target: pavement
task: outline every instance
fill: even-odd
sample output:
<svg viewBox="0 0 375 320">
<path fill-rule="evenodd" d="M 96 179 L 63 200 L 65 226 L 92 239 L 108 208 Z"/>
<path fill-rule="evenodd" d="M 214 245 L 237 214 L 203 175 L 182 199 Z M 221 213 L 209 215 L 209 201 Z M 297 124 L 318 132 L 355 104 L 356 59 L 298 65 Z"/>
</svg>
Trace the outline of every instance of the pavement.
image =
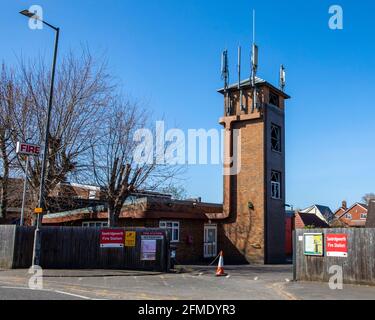
<svg viewBox="0 0 375 320">
<path fill-rule="evenodd" d="M 199 266 L 181 266 L 173 273 L 164 273 L 120 270 L 43 270 L 43 276 L 30 284 L 42 283 L 38 290 L 29 288 L 31 274 L 26 270 L 0 270 L 0 300 L 95 300 L 99 299 L 122 300 L 126 299 L 139 300 L 347 300 L 351 299 L 368 300 L 375 300 L 375 287 L 347 285 L 341 290 L 331 290 L 327 283 L 297 282 L 292 281 L 292 267 L 288 265 L 274 266 L 265 266 L 246 265 L 242 266 L 226 266 L 227 277 L 215 277 L 215 267 Z"/>
</svg>

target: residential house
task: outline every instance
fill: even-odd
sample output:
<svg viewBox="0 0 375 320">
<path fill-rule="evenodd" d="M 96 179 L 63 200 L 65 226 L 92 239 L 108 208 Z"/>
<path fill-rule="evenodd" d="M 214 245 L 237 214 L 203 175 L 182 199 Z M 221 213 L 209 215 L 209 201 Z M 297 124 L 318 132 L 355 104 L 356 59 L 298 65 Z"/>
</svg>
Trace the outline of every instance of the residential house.
<svg viewBox="0 0 375 320">
<path fill-rule="evenodd" d="M 368 207 L 366 204 L 360 203 L 357 202 L 350 207 L 345 210 L 345 207 L 343 206 L 336 211 L 335 215 L 339 222 L 343 224 L 344 227 L 365 227 L 368 213 Z"/>
</svg>

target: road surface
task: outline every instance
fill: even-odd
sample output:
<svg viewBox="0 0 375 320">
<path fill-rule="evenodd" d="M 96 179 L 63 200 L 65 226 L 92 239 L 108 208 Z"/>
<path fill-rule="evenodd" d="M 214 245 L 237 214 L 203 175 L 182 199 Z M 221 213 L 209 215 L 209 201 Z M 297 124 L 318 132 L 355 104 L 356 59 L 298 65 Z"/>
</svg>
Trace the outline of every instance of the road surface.
<svg viewBox="0 0 375 320">
<path fill-rule="evenodd" d="M 59 300 L 94 299 L 175 300 L 268 300 L 293 300 L 316 299 L 320 300 L 335 299 L 339 300 L 354 299 L 375 299 L 375 287 L 344 285 L 344 290 L 331 290 L 327 283 L 292 282 L 292 271 L 290 266 L 228 266 L 225 270 L 229 276 L 219 278 L 215 277 L 215 267 L 186 266 L 184 273 L 170 273 L 166 274 L 136 271 L 112 270 L 43 270 L 43 290 L 32 290 L 27 287 L 31 276 L 26 270 L 6 270 L 0 271 L 0 300 Z"/>
</svg>

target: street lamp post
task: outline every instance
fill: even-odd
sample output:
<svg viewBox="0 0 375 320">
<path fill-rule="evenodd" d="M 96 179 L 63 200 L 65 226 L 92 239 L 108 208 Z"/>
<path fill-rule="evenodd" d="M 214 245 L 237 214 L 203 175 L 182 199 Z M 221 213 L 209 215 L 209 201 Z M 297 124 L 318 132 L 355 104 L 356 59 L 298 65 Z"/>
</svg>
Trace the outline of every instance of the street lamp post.
<svg viewBox="0 0 375 320">
<path fill-rule="evenodd" d="M 60 29 L 50 24 L 43 20 L 34 13 L 27 10 L 24 10 L 19 13 L 29 18 L 39 20 L 44 24 L 51 28 L 56 32 L 55 36 L 55 40 L 53 60 L 51 75 L 50 91 L 48 104 L 47 119 L 45 130 L 45 140 L 44 149 L 40 181 L 39 196 L 39 201 L 38 206 L 44 210 L 45 204 L 45 180 L 46 168 L 48 156 L 48 149 L 49 135 L 51 112 L 53 101 L 54 82 L 57 56 L 59 36 Z M 40 264 L 41 240 L 40 227 L 42 220 L 42 213 L 37 215 L 37 220 L 35 233 L 34 240 L 33 255 L 32 266 L 39 266 Z"/>
</svg>

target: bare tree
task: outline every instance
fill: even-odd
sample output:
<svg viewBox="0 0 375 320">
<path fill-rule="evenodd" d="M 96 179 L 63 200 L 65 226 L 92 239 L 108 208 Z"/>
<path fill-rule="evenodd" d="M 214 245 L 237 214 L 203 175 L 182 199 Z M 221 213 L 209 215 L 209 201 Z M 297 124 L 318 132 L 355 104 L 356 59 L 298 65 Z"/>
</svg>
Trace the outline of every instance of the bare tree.
<svg viewBox="0 0 375 320">
<path fill-rule="evenodd" d="M 362 200 L 365 204 L 369 205 L 371 201 L 371 200 L 375 200 L 375 194 L 373 193 L 367 193 L 369 194 L 365 194 L 362 198 Z"/>
<path fill-rule="evenodd" d="M 14 73 L 6 68 L 3 63 L 1 70 L 0 81 L 0 160 L 1 164 L 0 171 L 0 188 L 1 192 L 0 199 L 1 200 L 0 205 L 1 210 L 0 215 L 5 220 L 7 212 L 9 199 L 9 182 L 11 171 L 11 167 L 14 162 L 15 156 L 14 144 L 12 142 L 12 136 L 14 133 L 12 127 L 12 115 L 19 96 L 19 88 L 16 83 Z"/>
<path fill-rule="evenodd" d="M 147 161 L 140 161 L 136 154 L 139 147 L 139 142 L 136 136 L 139 129 L 146 129 L 150 134 L 149 136 L 153 141 L 156 137 L 156 133 L 147 129 L 149 119 L 147 110 L 140 109 L 136 104 L 129 101 L 123 101 L 118 98 L 114 98 L 112 105 L 112 111 L 104 120 L 101 124 L 101 138 L 99 142 L 93 145 L 91 163 L 92 167 L 91 171 L 96 184 L 102 186 L 108 206 L 108 224 L 112 227 L 118 225 L 119 219 L 124 203 L 132 193 L 142 190 L 147 190 L 151 191 L 158 190 L 164 184 L 172 180 L 182 172 L 182 168 L 177 166 L 169 166 L 165 164 L 158 164 L 153 149 L 146 148 L 144 157 Z"/>
<path fill-rule="evenodd" d="M 111 93 L 111 79 L 106 70 L 106 65 L 96 63 L 88 51 L 83 51 L 81 56 L 76 56 L 71 53 L 64 57 L 58 65 L 49 136 L 49 149 L 46 172 L 45 194 L 49 194 L 59 183 L 67 181 L 74 174 L 78 174 L 82 170 L 90 150 L 91 144 L 95 139 L 97 127 L 106 111 Z M 37 60 L 28 63 L 22 62 L 19 71 L 20 81 L 23 85 L 19 103 L 16 107 L 13 115 L 12 125 L 14 130 L 13 143 L 17 140 L 43 145 L 45 125 L 47 114 L 47 108 L 49 93 L 50 73 L 43 58 Z M 40 183 L 41 158 L 29 158 L 29 181 L 32 192 L 32 206 L 35 207 L 38 197 L 38 191 Z M 25 171 L 25 162 L 18 158 L 18 166 Z M 48 209 L 48 197 L 45 205 Z"/>
</svg>

